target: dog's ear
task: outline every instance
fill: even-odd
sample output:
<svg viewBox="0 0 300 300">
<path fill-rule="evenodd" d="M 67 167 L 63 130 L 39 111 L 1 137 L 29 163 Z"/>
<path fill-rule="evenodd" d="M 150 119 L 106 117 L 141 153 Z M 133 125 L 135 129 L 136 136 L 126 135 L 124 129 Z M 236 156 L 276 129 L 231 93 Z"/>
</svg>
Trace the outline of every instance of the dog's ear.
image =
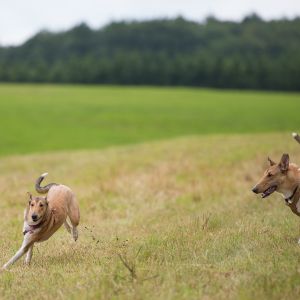
<svg viewBox="0 0 300 300">
<path fill-rule="evenodd" d="M 269 156 L 268 159 L 270 166 L 272 166 L 276 164 Z"/>
<path fill-rule="evenodd" d="M 287 172 L 287 171 L 289 167 L 289 155 L 287 154 L 283 154 L 281 160 L 279 164 L 279 166 L 282 172 Z"/>
<path fill-rule="evenodd" d="M 32 194 L 29 192 L 27 192 L 27 194 L 29 198 L 29 205 L 32 199 Z"/>
<path fill-rule="evenodd" d="M 44 198 L 46 202 L 46 205 L 48 205 L 48 200 L 46 195 Z"/>
</svg>

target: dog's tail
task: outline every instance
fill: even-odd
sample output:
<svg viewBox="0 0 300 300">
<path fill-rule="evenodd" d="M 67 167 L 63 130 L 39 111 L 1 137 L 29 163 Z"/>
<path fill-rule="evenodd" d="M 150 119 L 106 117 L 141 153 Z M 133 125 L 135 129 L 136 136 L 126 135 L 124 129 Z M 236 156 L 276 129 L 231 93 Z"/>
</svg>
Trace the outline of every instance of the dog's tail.
<svg viewBox="0 0 300 300">
<path fill-rule="evenodd" d="M 43 174 L 37 179 L 35 184 L 35 188 L 38 193 L 43 194 L 47 193 L 50 189 L 52 187 L 57 185 L 59 185 L 55 183 L 51 183 L 43 187 L 40 186 L 41 183 L 48 174 L 49 173 L 45 173 Z"/>
<path fill-rule="evenodd" d="M 300 138 L 299 134 L 294 132 L 295 133 L 292 133 L 293 138 L 299 143 L 300 143 Z"/>
</svg>

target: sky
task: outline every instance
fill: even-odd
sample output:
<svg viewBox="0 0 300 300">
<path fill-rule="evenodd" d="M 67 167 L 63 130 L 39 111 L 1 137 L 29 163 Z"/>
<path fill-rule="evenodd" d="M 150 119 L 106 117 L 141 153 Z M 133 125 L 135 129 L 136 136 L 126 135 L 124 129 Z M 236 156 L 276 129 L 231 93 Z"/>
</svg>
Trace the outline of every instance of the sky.
<svg viewBox="0 0 300 300">
<path fill-rule="evenodd" d="M 0 0 L 0 45 L 4 46 L 21 44 L 37 32 L 44 29 L 55 31 L 66 30 L 82 22 L 86 23 L 93 28 L 98 28 L 107 24 L 112 21 L 129 20 L 138 20 L 158 18 L 182 16 L 188 19 L 198 21 L 203 21 L 208 16 L 212 15 L 222 20 L 240 20 L 246 15 L 252 13 L 256 13 L 266 20 L 282 18 L 293 18 L 300 15 L 300 0 L 286 0 L 282 1 L 270 0 L 161 0 L 88 0 L 81 1 L 74 0 Z"/>
</svg>

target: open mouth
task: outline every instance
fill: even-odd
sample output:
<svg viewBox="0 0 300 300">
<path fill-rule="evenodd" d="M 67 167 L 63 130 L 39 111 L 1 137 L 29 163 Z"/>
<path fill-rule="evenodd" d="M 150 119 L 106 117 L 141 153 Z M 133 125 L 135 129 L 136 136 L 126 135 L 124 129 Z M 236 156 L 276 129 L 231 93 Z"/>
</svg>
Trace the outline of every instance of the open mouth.
<svg viewBox="0 0 300 300">
<path fill-rule="evenodd" d="M 276 191 L 277 187 L 278 186 L 272 186 L 270 187 L 261 194 L 261 197 L 264 198 L 268 197 L 269 196 L 274 192 Z"/>
</svg>

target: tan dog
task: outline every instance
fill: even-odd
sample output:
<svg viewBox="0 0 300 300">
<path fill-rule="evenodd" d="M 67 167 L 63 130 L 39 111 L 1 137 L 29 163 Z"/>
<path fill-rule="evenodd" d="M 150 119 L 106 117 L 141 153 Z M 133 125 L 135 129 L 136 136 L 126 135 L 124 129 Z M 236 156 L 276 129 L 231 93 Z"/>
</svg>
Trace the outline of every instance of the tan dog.
<svg viewBox="0 0 300 300">
<path fill-rule="evenodd" d="M 290 163 L 288 154 L 283 154 L 281 159 L 279 163 L 276 163 L 269 158 L 268 159 L 270 165 L 264 173 L 262 177 L 252 190 L 255 194 L 261 194 L 263 199 L 269 196 L 275 191 L 283 195 L 286 205 L 288 205 L 294 214 L 300 217 L 300 170 L 298 166 L 294 163 Z M 294 138 L 298 141 L 298 134 L 293 134 Z M 300 245 L 300 238 L 298 242 Z"/>
<path fill-rule="evenodd" d="M 25 210 L 24 215 L 24 225 L 23 229 L 24 239 L 21 247 L 17 252 L 2 268 L 5 269 L 16 261 L 26 253 L 27 253 L 25 262 L 30 265 L 34 243 L 44 241 L 48 239 L 64 224 L 68 232 L 72 233 L 74 240 L 77 240 L 78 236 L 77 225 L 78 227 L 80 217 L 79 208 L 74 194 L 69 187 L 63 185 L 52 183 L 42 188 L 40 184 L 47 175 L 47 173 L 43 174 L 37 179 L 35 187 L 37 192 L 42 193 L 48 193 L 46 197 L 34 197 L 29 192 L 29 201 L 28 206 Z M 67 221 L 68 216 L 72 225 L 70 226 Z"/>
</svg>

